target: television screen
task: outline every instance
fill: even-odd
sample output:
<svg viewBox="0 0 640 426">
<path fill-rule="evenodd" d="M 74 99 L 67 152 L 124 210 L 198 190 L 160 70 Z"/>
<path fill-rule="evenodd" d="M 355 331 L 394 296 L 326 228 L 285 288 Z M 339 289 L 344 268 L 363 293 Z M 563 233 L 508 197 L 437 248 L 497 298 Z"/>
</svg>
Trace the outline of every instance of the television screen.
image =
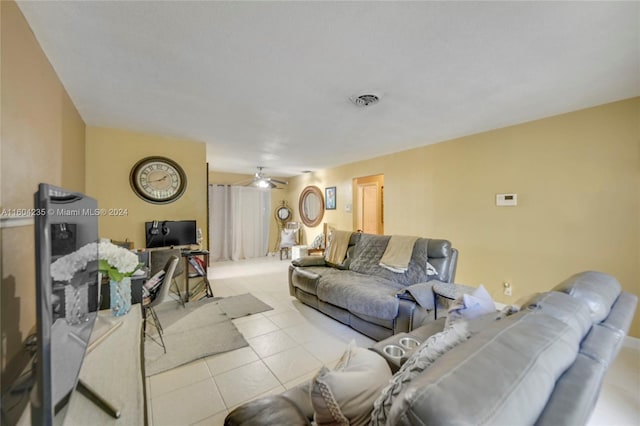
<svg viewBox="0 0 640 426">
<path fill-rule="evenodd" d="M 40 184 L 35 197 L 35 248 L 37 329 L 36 382 L 31 395 L 31 419 L 33 425 L 62 424 L 65 408 L 76 386 L 80 369 L 98 310 L 99 281 L 97 244 L 98 230 L 97 201 L 84 195 L 46 184 Z"/>
<path fill-rule="evenodd" d="M 184 246 L 197 244 L 196 220 L 184 220 L 182 221 L 154 221 L 145 223 L 146 247 L 150 248 L 174 246 Z"/>
</svg>

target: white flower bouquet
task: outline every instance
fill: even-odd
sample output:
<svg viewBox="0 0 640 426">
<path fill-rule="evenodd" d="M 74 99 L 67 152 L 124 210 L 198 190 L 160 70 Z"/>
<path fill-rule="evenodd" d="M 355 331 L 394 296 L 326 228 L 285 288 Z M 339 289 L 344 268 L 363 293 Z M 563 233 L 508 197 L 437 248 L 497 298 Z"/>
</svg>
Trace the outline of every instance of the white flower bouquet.
<svg viewBox="0 0 640 426">
<path fill-rule="evenodd" d="M 130 277 L 141 265 L 136 254 L 124 248 L 115 245 L 109 242 L 102 241 L 99 243 L 90 243 L 82 247 L 76 251 L 60 258 L 51 264 L 51 275 L 54 280 L 59 281 L 70 281 L 78 271 L 84 270 L 89 262 L 99 260 L 98 268 L 101 273 L 109 276 L 110 280 L 119 282 L 125 277 Z M 96 253 L 98 253 L 98 259 L 96 259 Z"/>
</svg>

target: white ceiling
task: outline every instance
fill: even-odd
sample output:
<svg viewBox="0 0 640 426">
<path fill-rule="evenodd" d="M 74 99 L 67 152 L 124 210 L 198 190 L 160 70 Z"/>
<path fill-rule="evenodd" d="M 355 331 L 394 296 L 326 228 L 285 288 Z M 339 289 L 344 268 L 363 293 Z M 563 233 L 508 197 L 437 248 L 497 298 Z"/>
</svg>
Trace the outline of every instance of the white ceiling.
<svg viewBox="0 0 640 426">
<path fill-rule="evenodd" d="M 265 166 L 265 174 L 284 176 L 298 175 L 303 170 L 317 170 L 466 135 L 640 95 L 640 2 L 185 2 L 34 2 L 20 1 L 20 7 L 45 52 L 87 125 L 119 128 L 204 141 L 212 170 L 252 174 L 258 165 Z M 379 94 L 382 102 L 366 108 L 355 107 L 348 98 L 364 93 Z"/>
</svg>

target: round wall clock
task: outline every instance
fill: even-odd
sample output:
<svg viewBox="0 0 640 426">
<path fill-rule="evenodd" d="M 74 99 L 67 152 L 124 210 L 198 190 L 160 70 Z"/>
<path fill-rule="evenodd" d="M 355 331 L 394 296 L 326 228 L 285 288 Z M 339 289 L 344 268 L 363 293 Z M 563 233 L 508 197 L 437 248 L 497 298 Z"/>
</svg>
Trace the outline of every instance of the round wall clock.
<svg viewBox="0 0 640 426">
<path fill-rule="evenodd" d="M 277 212 L 277 215 L 278 219 L 284 222 L 288 220 L 291 216 L 291 210 L 287 207 L 281 206 L 283 207 L 278 208 L 276 214 Z"/>
<path fill-rule="evenodd" d="M 164 157 L 154 156 L 145 158 L 137 162 L 132 169 L 130 175 L 130 181 L 133 191 L 141 198 L 149 203 L 163 204 L 172 202 L 179 198 L 184 192 L 186 188 L 187 180 L 184 170 L 174 161 Z"/>
</svg>

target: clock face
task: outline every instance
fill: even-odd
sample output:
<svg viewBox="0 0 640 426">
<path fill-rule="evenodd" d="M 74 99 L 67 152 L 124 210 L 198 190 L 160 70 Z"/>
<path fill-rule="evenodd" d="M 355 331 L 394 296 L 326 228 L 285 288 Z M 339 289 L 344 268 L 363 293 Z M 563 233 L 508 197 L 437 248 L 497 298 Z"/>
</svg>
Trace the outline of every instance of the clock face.
<svg viewBox="0 0 640 426">
<path fill-rule="evenodd" d="M 182 195 L 186 188 L 186 176 L 182 168 L 175 162 L 167 158 L 161 157 L 148 157 L 138 162 L 132 169 L 130 176 L 131 184 L 133 189 L 136 194 L 146 201 L 159 204 L 168 203 L 174 201 Z"/>
<path fill-rule="evenodd" d="M 277 214 L 279 219 L 284 221 L 285 220 L 289 219 L 291 212 L 287 207 L 282 207 L 278 209 Z"/>
</svg>

